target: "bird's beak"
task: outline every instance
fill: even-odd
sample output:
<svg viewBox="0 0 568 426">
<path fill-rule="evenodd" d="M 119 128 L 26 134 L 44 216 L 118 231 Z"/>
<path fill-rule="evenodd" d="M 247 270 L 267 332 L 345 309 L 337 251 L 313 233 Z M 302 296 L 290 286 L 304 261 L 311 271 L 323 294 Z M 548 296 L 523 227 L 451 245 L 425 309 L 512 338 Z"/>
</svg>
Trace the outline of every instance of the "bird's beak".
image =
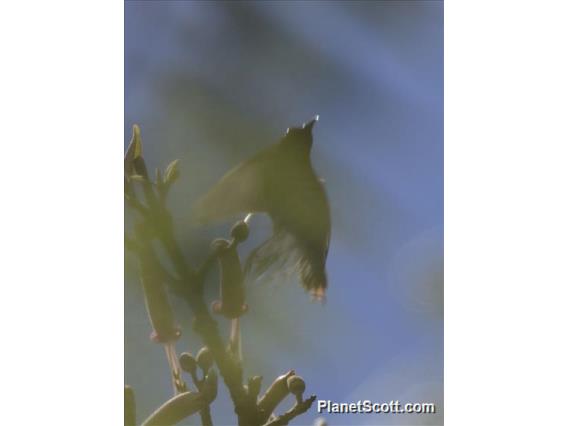
<svg viewBox="0 0 568 426">
<path fill-rule="evenodd" d="M 314 125 L 319 119 L 319 115 L 315 115 L 314 118 L 307 122 L 303 125 L 303 128 L 308 130 L 311 131 Z"/>
</svg>

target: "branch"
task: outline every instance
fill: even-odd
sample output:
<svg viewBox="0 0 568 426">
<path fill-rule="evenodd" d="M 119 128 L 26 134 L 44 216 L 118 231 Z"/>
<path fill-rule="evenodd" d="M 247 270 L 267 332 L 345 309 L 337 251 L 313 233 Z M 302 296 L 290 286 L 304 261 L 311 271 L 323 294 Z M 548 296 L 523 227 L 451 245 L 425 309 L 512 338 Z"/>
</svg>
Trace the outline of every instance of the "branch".
<svg viewBox="0 0 568 426">
<path fill-rule="evenodd" d="M 264 426 L 283 426 L 288 425 L 291 420 L 300 415 L 308 411 L 311 407 L 316 398 L 316 395 L 312 395 L 311 397 L 305 400 L 296 403 L 292 408 L 282 415 L 277 417 L 271 421 L 265 424 Z"/>
<path fill-rule="evenodd" d="M 218 324 L 211 315 L 203 297 L 203 285 L 205 277 L 205 272 L 216 256 L 209 256 L 204 266 L 196 273 L 187 264 L 184 256 L 179 245 L 171 232 L 160 234 L 160 239 L 184 285 L 178 293 L 188 304 L 194 315 L 194 322 L 193 327 L 211 353 L 211 354 L 228 389 L 233 402 L 240 426 L 249 426 L 261 424 L 261 415 L 256 403 L 256 398 L 252 398 L 243 385 L 243 375 L 241 363 L 227 351 L 218 329 Z M 233 229 L 233 241 L 235 245 L 242 239 L 242 225 Z M 172 231 L 168 226 L 167 230 Z"/>
<path fill-rule="evenodd" d="M 211 369 L 212 360 L 204 360 L 203 354 L 208 349 L 204 348 L 198 353 L 199 363 L 190 353 L 185 352 L 180 355 L 179 359 L 181 367 L 184 371 L 190 374 L 193 382 L 198 391 L 205 396 L 207 403 L 200 411 L 200 414 L 202 426 L 213 426 L 209 404 L 217 397 L 217 377 L 215 370 Z M 203 372 L 203 378 L 199 379 L 197 376 L 197 366 L 199 365 Z M 208 358 L 207 353 L 204 358 Z"/>
<path fill-rule="evenodd" d="M 266 422 L 279 404 L 288 396 L 290 392 L 288 388 L 287 382 L 289 378 L 295 376 L 295 370 L 291 370 L 286 373 L 276 378 L 258 402 L 258 406 L 263 414 L 262 423 Z"/>
<path fill-rule="evenodd" d="M 149 264 L 153 263 L 154 268 L 160 270 L 157 266 L 156 257 L 151 243 L 152 239 L 157 237 L 161 242 L 175 269 L 181 281 L 181 285 L 174 285 L 174 290 L 184 299 L 191 309 L 194 315 L 194 328 L 210 351 L 228 388 L 239 419 L 239 425 L 249 425 L 259 424 L 255 400 L 251 402 L 242 383 L 242 367 L 225 351 L 225 345 L 219 333 L 217 324 L 210 314 L 203 296 L 203 275 L 198 276 L 186 262 L 182 251 L 173 234 L 170 216 L 162 203 L 158 202 L 151 184 L 146 180 L 143 184 L 145 198 L 149 214 L 137 228 L 137 242 L 145 248 L 142 252 L 138 252 L 141 267 L 149 268 Z M 144 162 L 142 157 L 136 157 L 135 167 L 143 178 L 148 179 Z M 171 287 L 175 280 L 168 280 Z M 149 262 L 150 258 L 155 262 Z"/>
<path fill-rule="evenodd" d="M 251 401 L 243 385 L 243 375 L 241 365 L 226 351 L 224 342 L 220 335 L 217 322 L 213 319 L 203 298 L 202 279 L 198 279 L 194 273 L 190 276 L 186 273 L 189 269 L 185 263 L 180 248 L 172 237 L 166 241 L 167 251 L 171 256 L 174 266 L 185 283 L 185 287 L 181 295 L 189 306 L 194 315 L 194 329 L 200 336 L 205 345 L 209 348 L 221 375 L 228 389 L 233 402 L 240 426 L 249 426 L 257 424 L 259 416 L 255 401 Z"/>
<path fill-rule="evenodd" d="M 231 231 L 231 241 L 226 241 L 221 250 L 214 250 L 197 272 L 186 261 L 182 249 L 175 238 L 171 216 L 166 206 L 166 197 L 171 184 L 178 178 L 177 159 L 168 166 L 163 179 L 161 172 L 157 171 L 155 185 L 150 181 L 143 157 L 138 126 L 134 126 L 133 138 L 125 156 L 125 200 L 129 206 L 141 213 L 142 222 L 135 226 L 135 239 L 126 238 L 124 243 L 138 255 L 140 263 L 150 317 L 159 337 L 173 342 L 179 335 L 175 327 L 166 295 L 161 288 L 161 283 L 166 282 L 175 293 L 185 300 L 194 315 L 193 327 L 205 345 L 195 360 L 204 372 L 204 379 L 198 380 L 194 370 L 190 372 L 199 393 L 183 392 L 168 401 L 152 414 L 142 425 L 173 424 L 190 415 L 199 411 L 203 425 L 208 426 L 212 425 L 209 405 L 217 396 L 217 376 L 210 363 L 201 363 L 199 355 L 209 353 L 211 360 L 215 362 L 232 399 L 238 419 L 238 426 L 284 425 L 310 408 L 316 396 L 303 401 L 301 394 L 306 386 L 300 378 L 292 371 L 278 378 L 258 402 L 261 379 L 258 375 L 250 379 L 247 387 L 243 383 L 243 372 L 241 362 L 227 348 L 219 332 L 218 325 L 210 313 L 203 295 L 205 276 L 215 260 L 219 260 L 221 271 L 221 299 L 218 310 L 226 317 L 235 321 L 246 309 L 242 287 L 242 270 L 236 249 L 237 245 L 247 238 L 250 215 L 243 221 L 237 223 Z M 272 412 L 289 393 L 296 394 L 297 401 L 294 407 L 282 415 L 266 423 Z M 173 266 L 177 277 L 171 274 L 160 264 L 153 245 L 154 240 L 160 241 Z M 139 201 L 129 181 L 138 181 L 142 186 L 145 203 Z M 296 390 L 300 379 L 302 391 Z M 178 360 L 173 351 L 172 357 Z"/>
<path fill-rule="evenodd" d="M 202 426 L 213 426 L 213 424 L 209 405 L 208 405 L 201 409 L 200 414 Z"/>
</svg>

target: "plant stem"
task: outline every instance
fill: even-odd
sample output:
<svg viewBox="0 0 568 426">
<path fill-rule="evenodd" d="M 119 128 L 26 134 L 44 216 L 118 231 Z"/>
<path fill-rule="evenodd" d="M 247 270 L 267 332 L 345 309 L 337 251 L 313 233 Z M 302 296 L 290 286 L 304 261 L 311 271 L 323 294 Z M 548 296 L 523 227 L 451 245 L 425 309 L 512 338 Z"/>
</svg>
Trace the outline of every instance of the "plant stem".
<svg viewBox="0 0 568 426">
<path fill-rule="evenodd" d="M 162 242 L 175 268 L 185 285 L 182 295 L 194 314 L 194 328 L 211 352 L 231 396 L 238 419 L 239 426 L 253 426 L 259 424 L 258 418 L 260 418 L 256 402 L 250 399 L 243 385 L 242 367 L 236 359 L 230 356 L 220 335 L 217 323 L 210 314 L 203 298 L 202 284 L 203 276 L 195 274 L 188 266 L 178 244 L 172 235 L 163 237 Z"/>
</svg>

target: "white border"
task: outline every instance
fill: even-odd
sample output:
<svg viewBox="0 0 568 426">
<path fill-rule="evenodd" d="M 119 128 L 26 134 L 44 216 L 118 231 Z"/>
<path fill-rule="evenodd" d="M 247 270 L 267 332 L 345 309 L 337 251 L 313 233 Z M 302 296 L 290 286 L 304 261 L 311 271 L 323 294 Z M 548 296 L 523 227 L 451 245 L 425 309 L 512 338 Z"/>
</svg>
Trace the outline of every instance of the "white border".
<svg viewBox="0 0 568 426">
<path fill-rule="evenodd" d="M 2 414 L 0 423 L 8 425 L 114 425 L 122 423 L 123 385 L 123 207 L 122 193 L 123 117 L 123 3 L 115 1 L 79 2 L 5 1 L 0 8 L 0 93 L 1 187 L 0 274 L 1 278 L 0 319 L 3 340 L 0 367 Z"/>
<path fill-rule="evenodd" d="M 568 216 L 568 156 L 567 113 L 568 87 L 566 6 L 561 2 L 508 1 L 498 2 L 469 2 L 448 1 L 445 6 L 445 255 L 446 268 L 445 331 L 445 403 L 446 425 L 559 424 L 565 419 L 567 366 L 568 357 L 566 341 L 568 286 L 567 266 Z"/>
</svg>

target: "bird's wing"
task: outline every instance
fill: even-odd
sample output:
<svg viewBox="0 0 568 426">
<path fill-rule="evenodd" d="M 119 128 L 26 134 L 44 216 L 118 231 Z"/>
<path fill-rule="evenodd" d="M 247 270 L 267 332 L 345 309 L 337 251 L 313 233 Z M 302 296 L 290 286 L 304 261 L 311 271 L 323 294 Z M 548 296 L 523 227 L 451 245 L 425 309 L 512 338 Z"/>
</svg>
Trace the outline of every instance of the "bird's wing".
<svg viewBox="0 0 568 426">
<path fill-rule="evenodd" d="M 273 218 L 275 223 L 275 234 L 278 229 L 282 229 L 292 237 L 293 244 L 283 250 L 292 251 L 285 257 L 296 259 L 295 267 L 299 272 L 302 286 L 317 300 L 325 299 L 327 284 L 327 278 L 325 268 L 331 232 L 330 206 L 324 186 L 310 168 L 306 172 L 288 176 L 288 183 L 291 193 L 285 198 L 286 208 L 281 216 Z"/>
<path fill-rule="evenodd" d="M 287 180 L 290 188 L 293 193 L 285 197 L 284 201 L 286 205 L 285 215 L 279 219 L 286 228 L 301 235 L 309 241 L 327 247 L 331 230 L 330 206 L 324 185 L 311 169 L 303 173 L 298 173 L 294 176 L 289 176 Z"/>
<path fill-rule="evenodd" d="M 225 174 L 195 205 L 193 211 L 194 218 L 201 223 L 217 222 L 237 214 L 262 211 L 262 197 L 265 186 L 263 176 L 263 170 L 266 166 L 265 158 L 270 152 L 262 152 L 240 164 Z"/>
</svg>

